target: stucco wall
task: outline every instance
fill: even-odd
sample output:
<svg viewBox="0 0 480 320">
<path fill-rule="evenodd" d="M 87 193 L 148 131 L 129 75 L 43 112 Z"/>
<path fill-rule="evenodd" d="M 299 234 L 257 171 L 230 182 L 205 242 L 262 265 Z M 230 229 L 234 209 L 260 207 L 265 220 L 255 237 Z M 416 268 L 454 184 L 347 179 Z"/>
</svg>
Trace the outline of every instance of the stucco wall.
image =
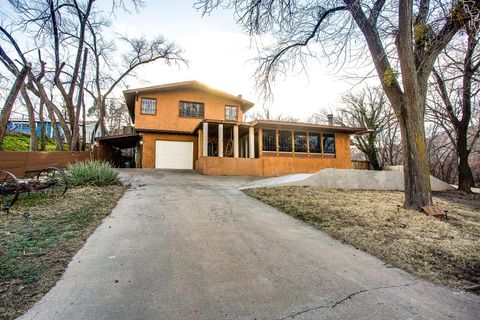
<svg viewBox="0 0 480 320">
<path fill-rule="evenodd" d="M 320 158 L 266 157 L 257 159 L 241 158 L 228 158 L 206 157 L 201 157 L 196 162 L 196 170 L 200 173 L 207 175 L 242 176 L 280 176 L 289 174 L 304 173 L 314 173 L 326 168 L 343 168 L 347 169 L 351 168 L 351 163 L 348 164 L 343 161 L 338 161 L 333 158 Z"/>
<path fill-rule="evenodd" d="M 242 121 L 243 115 L 240 105 L 236 102 L 201 90 L 186 89 L 184 90 L 177 90 L 165 92 L 140 94 L 135 102 L 135 129 L 145 129 L 169 131 L 176 131 L 191 132 L 203 120 L 199 118 L 193 118 L 179 117 L 179 105 L 180 101 L 198 102 L 204 103 L 204 119 L 225 120 L 225 105 L 237 106 L 238 116 L 238 121 Z M 157 108 L 156 115 L 149 115 L 141 114 L 140 110 L 142 97 L 149 98 L 155 98 L 157 101 Z"/>
<path fill-rule="evenodd" d="M 194 142 L 193 165 L 197 159 L 198 151 L 197 139 L 192 135 L 165 134 L 157 133 L 143 133 L 142 160 L 142 168 L 155 168 L 156 142 L 156 140 L 177 141 L 190 141 Z"/>
<path fill-rule="evenodd" d="M 194 141 L 194 166 L 200 173 L 208 175 L 225 175 L 254 176 L 277 176 L 298 173 L 313 173 L 326 168 L 335 168 L 350 169 L 352 165 L 350 155 L 350 142 L 348 134 L 338 133 L 335 134 L 335 139 L 336 155 L 317 155 L 309 157 L 307 154 L 283 153 L 279 156 L 272 154 L 267 155 L 263 154 L 259 159 L 237 158 L 199 157 L 198 140 L 198 135 L 181 135 L 173 134 L 143 133 L 142 168 L 155 168 L 155 140 L 185 141 Z"/>
<path fill-rule="evenodd" d="M 326 168 L 350 169 L 352 165 L 350 155 L 350 142 L 348 134 L 337 133 L 335 142 L 336 150 L 335 156 L 331 155 L 317 155 L 310 157 L 306 154 L 284 153 L 279 157 L 274 154 L 264 155 L 259 159 L 237 158 L 200 157 L 196 163 L 195 167 L 199 173 L 207 175 L 217 175 L 262 176 L 278 176 L 299 173 L 314 173 Z"/>
<path fill-rule="evenodd" d="M 278 155 L 262 153 L 263 165 L 263 176 L 278 176 L 287 174 L 302 173 L 313 173 L 326 168 L 341 168 L 350 169 L 352 165 L 351 163 L 350 148 L 350 138 L 348 134 L 339 133 L 335 133 L 335 147 L 336 151 L 335 155 L 313 155 L 290 153 L 282 153 L 279 157 Z"/>
</svg>

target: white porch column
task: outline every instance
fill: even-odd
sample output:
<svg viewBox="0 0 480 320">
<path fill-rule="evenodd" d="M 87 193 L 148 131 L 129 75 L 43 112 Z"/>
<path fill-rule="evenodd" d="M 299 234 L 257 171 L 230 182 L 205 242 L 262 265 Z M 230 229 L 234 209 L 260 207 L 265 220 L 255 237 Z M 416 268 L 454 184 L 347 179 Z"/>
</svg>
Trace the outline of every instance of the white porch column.
<svg viewBox="0 0 480 320">
<path fill-rule="evenodd" d="M 254 138 L 254 127 L 249 127 L 249 149 L 248 147 L 249 153 L 249 158 L 255 158 Z"/>
<path fill-rule="evenodd" d="M 223 157 L 223 136 L 224 138 L 223 131 L 223 124 L 218 124 L 218 157 Z"/>
<path fill-rule="evenodd" d="M 208 124 L 207 122 L 203 122 L 203 156 L 206 157 L 208 156 Z"/>
<path fill-rule="evenodd" d="M 238 158 L 239 156 L 239 129 L 238 125 L 234 125 L 233 132 L 234 139 L 233 144 L 233 148 L 234 158 Z"/>
</svg>

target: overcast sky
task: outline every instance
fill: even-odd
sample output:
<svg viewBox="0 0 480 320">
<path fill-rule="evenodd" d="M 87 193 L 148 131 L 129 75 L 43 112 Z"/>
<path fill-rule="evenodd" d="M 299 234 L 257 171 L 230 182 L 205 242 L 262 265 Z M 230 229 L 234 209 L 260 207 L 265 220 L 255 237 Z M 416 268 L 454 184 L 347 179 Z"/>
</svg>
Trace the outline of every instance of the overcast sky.
<svg viewBox="0 0 480 320">
<path fill-rule="evenodd" d="M 138 14 L 118 14 L 112 27 L 114 31 L 131 35 L 144 35 L 148 37 L 154 37 L 159 34 L 173 41 L 184 50 L 184 57 L 189 60 L 189 67 L 167 67 L 160 63 L 147 66 L 138 72 L 139 77 L 149 82 L 142 84 L 134 81 L 130 83 L 131 88 L 144 85 L 154 85 L 178 81 L 197 80 L 216 88 L 235 94 L 240 94 L 260 107 L 263 103 L 255 87 L 253 76 L 256 64 L 252 59 L 258 56 L 257 48 L 252 44 L 249 36 L 243 33 L 240 26 L 236 25 L 232 11 L 221 9 L 215 11 L 209 16 L 202 17 L 200 12 L 193 8 L 194 0 L 161 1 L 147 0 L 146 5 Z M 346 81 L 344 69 L 340 72 L 335 68 L 313 60 L 309 65 L 308 76 L 302 73 L 292 73 L 278 81 L 274 88 L 274 99 L 271 110 L 276 114 L 288 115 L 303 119 L 322 108 L 334 108 L 341 104 L 341 95 L 350 90 L 359 90 L 360 86 L 354 86 L 359 80 Z"/>
</svg>

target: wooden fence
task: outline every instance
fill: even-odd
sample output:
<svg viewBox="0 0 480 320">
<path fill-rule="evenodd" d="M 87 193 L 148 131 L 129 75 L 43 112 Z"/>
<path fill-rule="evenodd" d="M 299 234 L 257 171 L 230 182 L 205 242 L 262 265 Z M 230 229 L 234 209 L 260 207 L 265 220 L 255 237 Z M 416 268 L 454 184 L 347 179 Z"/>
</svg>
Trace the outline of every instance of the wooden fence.
<svg viewBox="0 0 480 320">
<path fill-rule="evenodd" d="M 373 170 L 373 168 L 370 162 L 368 161 L 364 161 L 352 160 L 352 169 L 359 170 Z"/>
<path fill-rule="evenodd" d="M 21 178 L 28 172 L 40 170 L 49 167 L 57 167 L 62 168 L 66 167 L 68 163 L 74 163 L 78 161 L 91 159 L 92 155 L 88 152 L 70 152 L 66 151 L 54 152 L 18 152 L 0 151 L 0 170 L 8 171 Z"/>
</svg>

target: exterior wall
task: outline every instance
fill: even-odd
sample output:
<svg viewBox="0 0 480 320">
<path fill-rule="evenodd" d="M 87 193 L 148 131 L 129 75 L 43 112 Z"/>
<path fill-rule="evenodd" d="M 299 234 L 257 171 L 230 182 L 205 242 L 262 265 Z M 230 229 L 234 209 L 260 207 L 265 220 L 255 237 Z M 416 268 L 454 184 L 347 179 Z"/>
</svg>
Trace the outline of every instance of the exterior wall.
<svg viewBox="0 0 480 320">
<path fill-rule="evenodd" d="M 202 90 L 186 89 L 184 90 L 177 90 L 165 92 L 151 93 L 140 93 L 135 102 L 135 128 L 140 131 L 143 129 L 186 132 L 192 132 L 203 119 L 225 120 L 225 105 L 237 106 L 238 116 L 238 121 L 243 120 L 243 113 L 240 106 L 237 102 L 211 94 Z M 199 102 L 204 103 L 204 118 L 191 118 L 179 117 L 179 105 L 180 101 Z M 157 101 L 156 115 L 149 115 L 141 114 L 140 110 L 142 97 L 149 98 L 155 98 Z"/>
<path fill-rule="evenodd" d="M 239 158 L 223 157 L 222 158 L 216 157 L 202 157 L 197 160 L 195 168 L 199 172 L 206 175 L 240 176 L 263 176 L 263 164 L 262 159 Z"/>
<path fill-rule="evenodd" d="M 142 158 L 142 168 L 155 168 L 156 144 L 156 140 L 177 141 L 190 141 L 194 142 L 193 161 L 193 165 L 197 159 L 198 151 L 197 152 L 198 147 L 197 140 L 194 135 L 167 134 L 157 133 L 143 133 Z"/>
<path fill-rule="evenodd" d="M 195 167 L 197 171 L 205 175 L 248 176 L 277 176 L 300 173 L 313 173 L 328 168 L 351 169 L 352 165 L 350 154 L 350 140 L 348 134 L 342 134 L 336 133 L 335 138 L 336 155 L 320 155 L 310 156 L 306 154 L 283 153 L 278 156 L 271 154 L 267 155 L 264 153 L 262 157 L 257 159 L 237 158 L 200 157 L 196 163 Z"/>
</svg>

